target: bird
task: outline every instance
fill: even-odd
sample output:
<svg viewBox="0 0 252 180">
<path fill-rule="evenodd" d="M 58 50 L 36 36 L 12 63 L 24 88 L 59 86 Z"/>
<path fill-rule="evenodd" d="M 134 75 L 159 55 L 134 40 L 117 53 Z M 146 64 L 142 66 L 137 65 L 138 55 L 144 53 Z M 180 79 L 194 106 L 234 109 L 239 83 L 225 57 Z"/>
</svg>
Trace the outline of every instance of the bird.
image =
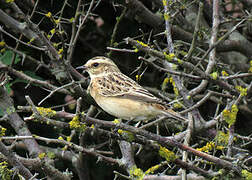
<svg viewBox="0 0 252 180">
<path fill-rule="evenodd" d="M 141 86 L 135 81 L 121 72 L 115 63 L 110 59 L 106 57 L 102 56 L 97 56 L 89 60 L 83 65 L 76 68 L 77 69 L 81 69 L 89 74 L 91 80 L 87 89 L 87 91 L 92 97 L 95 101 L 104 111 L 113 116 L 118 118 L 131 121 L 147 121 L 161 115 L 166 115 L 173 118 L 184 121 L 188 121 L 184 117 L 180 116 L 177 112 L 173 111 L 164 101 L 150 93 L 150 92 Z"/>
</svg>

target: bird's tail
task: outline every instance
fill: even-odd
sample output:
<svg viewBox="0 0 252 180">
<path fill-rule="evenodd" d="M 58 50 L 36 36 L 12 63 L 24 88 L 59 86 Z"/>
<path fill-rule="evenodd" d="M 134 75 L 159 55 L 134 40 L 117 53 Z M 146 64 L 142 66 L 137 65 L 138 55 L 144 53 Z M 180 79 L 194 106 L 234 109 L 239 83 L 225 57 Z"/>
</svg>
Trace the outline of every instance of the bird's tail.
<svg viewBox="0 0 252 180">
<path fill-rule="evenodd" d="M 156 108 L 157 108 L 162 111 L 161 112 L 161 113 L 169 117 L 171 117 L 175 119 L 179 120 L 183 122 L 187 122 L 189 120 L 183 117 L 178 113 L 173 110 L 172 109 L 160 104 L 155 104 Z"/>
<path fill-rule="evenodd" d="M 162 111 L 163 114 L 173 118 L 179 120 L 183 122 L 187 122 L 189 120 L 187 119 L 184 117 L 183 117 L 178 113 L 171 109 L 167 109 L 164 111 Z"/>
</svg>

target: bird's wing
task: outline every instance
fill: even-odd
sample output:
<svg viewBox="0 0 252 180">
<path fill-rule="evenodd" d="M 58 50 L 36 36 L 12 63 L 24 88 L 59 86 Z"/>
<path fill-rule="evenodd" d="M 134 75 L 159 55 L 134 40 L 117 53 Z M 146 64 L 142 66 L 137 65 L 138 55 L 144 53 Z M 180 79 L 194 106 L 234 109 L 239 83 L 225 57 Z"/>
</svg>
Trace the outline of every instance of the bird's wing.
<svg viewBox="0 0 252 180">
<path fill-rule="evenodd" d="M 153 95 L 147 90 L 142 87 L 133 80 L 121 73 L 115 72 L 117 73 L 112 73 L 106 76 L 100 77 L 96 79 L 100 94 L 107 97 L 117 97 L 133 99 L 134 100 L 152 103 L 166 104 L 163 101 Z"/>
</svg>

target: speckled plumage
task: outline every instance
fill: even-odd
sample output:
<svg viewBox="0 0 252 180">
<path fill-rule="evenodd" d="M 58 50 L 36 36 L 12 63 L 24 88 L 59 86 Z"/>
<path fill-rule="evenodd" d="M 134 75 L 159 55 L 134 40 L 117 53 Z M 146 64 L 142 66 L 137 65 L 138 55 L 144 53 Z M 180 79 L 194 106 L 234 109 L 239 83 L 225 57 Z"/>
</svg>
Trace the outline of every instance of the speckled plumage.
<svg viewBox="0 0 252 180">
<path fill-rule="evenodd" d="M 142 120 L 147 120 L 152 118 L 158 115 L 165 114 L 173 117 L 179 119 L 185 119 L 169 108 L 167 108 L 166 104 L 161 100 L 153 95 L 148 91 L 138 84 L 133 80 L 122 73 L 120 71 L 113 61 L 108 58 L 99 56 L 100 57 L 95 57 L 89 60 L 83 67 L 89 74 L 91 79 L 88 89 L 88 91 L 90 94 L 101 108 L 108 113 L 116 117 L 128 120 L 132 119 L 137 121 Z"/>
</svg>

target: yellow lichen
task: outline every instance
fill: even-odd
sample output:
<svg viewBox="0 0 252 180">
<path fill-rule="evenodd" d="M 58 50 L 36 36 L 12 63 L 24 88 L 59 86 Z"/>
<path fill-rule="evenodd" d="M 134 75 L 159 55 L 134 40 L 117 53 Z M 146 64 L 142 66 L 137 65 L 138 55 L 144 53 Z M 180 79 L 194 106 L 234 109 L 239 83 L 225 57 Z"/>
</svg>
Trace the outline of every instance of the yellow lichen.
<svg viewBox="0 0 252 180">
<path fill-rule="evenodd" d="M 211 74 L 210 75 L 214 81 L 215 80 L 218 78 L 218 72 L 214 72 Z"/>
<path fill-rule="evenodd" d="M 212 142 L 206 142 L 208 143 L 204 146 L 200 148 L 195 149 L 202 152 L 208 152 L 213 150 L 215 146 L 215 143 L 211 141 Z"/>
<path fill-rule="evenodd" d="M 114 119 L 114 121 L 111 121 L 115 124 L 117 124 L 121 123 L 121 120 L 119 119 Z"/>
<path fill-rule="evenodd" d="M 248 72 L 252 72 L 252 59 L 250 62 L 250 67 L 248 71 Z"/>
<path fill-rule="evenodd" d="M 11 178 L 14 172 L 14 171 L 9 169 L 8 167 L 8 163 L 5 161 L 1 162 L 0 163 L 0 179 L 6 180 L 10 180 L 13 178 Z"/>
<path fill-rule="evenodd" d="M 153 174 L 157 169 L 161 167 L 161 165 L 159 164 L 154 166 L 153 166 L 146 171 L 145 170 L 145 174 Z"/>
<path fill-rule="evenodd" d="M 38 155 L 39 159 L 41 159 L 45 158 L 46 154 L 47 153 L 41 153 Z"/>
<path fill-rule="evenodd" d="M 240 92 L 241 96 L 246 96 L 247 94 L 247 88 L 243 88 L 240 86 L 236 86 L 235 88 Z"/>
<path fill-rule="evenodd" d="M 69 146 L 64 146 L 62 149 L 61 147 L 62 151 L 66 151 L 68 147 Z"/>
<path fill-rule="evenodd" d="M 164 91 L 169 81 L 169 78 L 167 76 L 163 81 L 162 86 L 161 84 L 161 89 Z"/>
<path fill-rule="evenodd" d="M 0 41 L 0 47 L 6 46 L 4 45 L 7 44 L 3 41 Z"/>
<path fill-rule="evenodd" d="M 58 47 L 60 43 L 53 43 L 53 45 L 56 49 Z"/>
<path fill-rule="evenodd" d="M 136 81 L 140 81 L 142 76 L 140 75 L 136 75 Z"/>
<path fill-rule="evenodd" d="M 56 29 L 54 28 L 50 30 L 50 33 L 53 35 L 56 31 Z"/>
<path fill-rule="evenodd" d="M 167 162 L 173 162 L 176 158 L 177 160 L 177 157 L 174 152 L 171 151 L 166 148 L 161 146 L 162 145 L 159 145 L 160 149 L 159 150 L 159 155 L 164 158 L 165 158 Z"/>
<path fill-rule="evenodd" d="M 202 152 L 207 152 L 211 151 L 215 149 L 220 150 L 222 150 L 226 147 L 222 146 L 217 145 L 219 146 L 214 145 L 216 144 L 212 141 L 208 142 L 206 142 L 208 143 L 204 146 L 200 148 L 195 149 Z"/>
<path fill-rule="evenodd" d="M 229 134 L 227 133 L 221 132 L 223 131 L 218 131 L 216 136 L 215 139 L 217 140 L 218 144 L 228 145 L 226 144 L 228 144 Z"/>
<path fill-rule="evenodd" d="M 26 44 L 31 44 L 35 39 L 36 38 L 31 38 L 29 42 Z"/>
<path fill-rule="evenodd" d="M 182 104 L 177 102 L 173 104 L 173 108 L 176 109 L 182 108 Z"/>
<path fill-rule="evenodd" d="M 80 126 L 79 116 L 74 116 L 70 122 L 69 123 L 71 129 L 74 128 L 79 128 Z"/>
<path fill-rule="evenodd" d="M 55 159 L 56 156 L 54 152 L 47 152 L 47 157 L 51 159 Z"/>
<path fill-rule="evenodd" d="M 0 137 L 5 136 L 6 130 L 8 129 L 1 127 L 0 130 Z"/>
<path fill-rule="evenodd" d="M 148 45 L 142 42 L 137 40 L 137 43 L 144 47 L 148 47 Z"/>
<path fill-rule="evenodd" d="M 52 13 L 51 12 L 47 12 L 49 13 L 45 14 L 46 17 L 51 18 L 52 17 Z"/>
<path fill-rule="evenodd" d="M 162 3 L 163 1 L 163 6 L 167 6 L 167 0 L 163 0 Z"/>
<path fill-rule="evenodd" d="M 59 24 L 60 20 L 61 19 L 56 19 L 58 20 L 54 20 L 55 24 Z"/>
<path fill-rule="evenodd" d="M 6 3 L 10 3 L 14 2 L 14 0 L 5 0 Z"/>
<path fill-rule="evenodd" d="M 81 124 L 79 120 L 79 116 L 74 116 L 70 122 L 69 123 L 71 129 L 77 129 L 83 131 L 85 131 L 86 127 L 86 125 L 85 124 Z"/>
<path fill-rule="evenodd" d="M 170 19 L 170 17 L 169 13 L 164 13 L 164 17 L 165 21 L 171 20 Z"/>
<path fill-rule="evenodd" d="M 228 76 L 229 74 L 225 71 L 223 71 L 221 72 L 222 76 Z"/>
<path fill-rule="evenodd" d="M 75 18 L 73 17 L 69 19 L 69 22 L 73 23 L 75 20 Z"/>
<path fill-rule="evenodd" d="M 55 116 L 56 115 L 56 111 L 52 110 L 51 108 L 37 107 L 36 108 L 38 112 L 39 112 L 41 116 L 46 117 L 50 117 L 48 118 Z"/>
<path fill-rule="evenodd" d="M 130 169 L 130 173 L 129 173 L 131 178 L 134 179 L 138 180 L 142 180 L 143 179 L 145 175 L 143 171 L 139 168 L 138 168 L 135 166 L 134 166 Z"/>
<path fill-rule="evenodd" d="M 252 178 L 252 173 L 246 170 L 242 170 L 242 177 L 246 180 L 251 180 Z"/>
<path fill-rule="evenodd" d="M 56 53 L 61 54 L 62 54 L 63 50 L 63 48 L 61 48 L 61 50 L 60 48 L 58 52 Z"/>
<path fill-rule="evenodd" d="M 227 109 L 224 109 L 222 113 L 224 120 L 228 123 L 229 127 L 235 123 L 238 110 L 239 110 L 237 106 L 237 105 L 234 104 L 233 106 L 232 104 L 231 111 Z"/>
<path fill-rule="evenodd" d="M 116 132 L 118 132 L 118 134 L 122 135 L 123 134 L 123 130 L 121 129 L 120 129 Z"/>
<path fill-rule="evenodd" d="M 59 140 L 63 140 L 65 139 L 61 136 L 59 136 L 58 138 Z"/>
<path fill-rule="evenodd" d="M 221 145 L 226 146 L 228 144 L 229 138 L 229 132 L 227 133 L 221 132 L 223 131 L 218 131 L 216 137 L 215 135 L 215 139 L 216 139 L 218 144 Z M 236 141 L 237 139 L 235 136 L 233 140 Z"/>
<path fill-rule="evenodd" d="M 183 61 L 181 59 L 177 58 L 177 60 L 179 64 L 183 64 Z"/>
<path fill-rule="evenodd" d="M 171 76 L 169 80 L 170 82 L 173 86 L 173 90 L 176 96 L 179 96 L 179 93 L 177 88 L 176 87 L 175 82 Z"/>
<path fill-rule="evenodd" d="M 72 138 L 70 137 L 72 136 L 67 136 L 66 141 L 69 142 L 70 142 Z"/>
<path fill-rule="evenodd" d="M 167 54 L 166 52 L 162 53 L 165 55 L 165 59 L 169 61 L 173 60 L 175 58 L 175 54 L 173 53 Z"/>
<path fill-rule="evenodd" d="M 128 131 L 127 131 L 120 129 L 116 132 L 118 132 L 118 134 L 122 135 L 124 137 L 130 142 L 132 142 L 134 139 L 134 134 Z"/>
</svg>

